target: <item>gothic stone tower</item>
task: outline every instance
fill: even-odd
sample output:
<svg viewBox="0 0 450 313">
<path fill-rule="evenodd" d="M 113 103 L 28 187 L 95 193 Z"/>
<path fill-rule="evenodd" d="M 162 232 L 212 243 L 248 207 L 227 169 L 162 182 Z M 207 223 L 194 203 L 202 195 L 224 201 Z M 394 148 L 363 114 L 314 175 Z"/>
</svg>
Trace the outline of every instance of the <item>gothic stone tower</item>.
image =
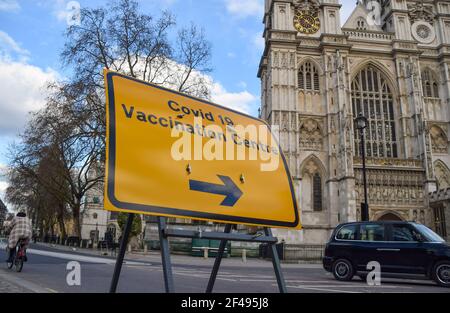
<svg viewBox="0 0 450 313">
<path fill-rule="evenodd" d="M 338 0 L 265 0 L 264 33 L 266 45 L 258 73 L 262 84 L 262 118 L 280 127 L 280 143 L 284 151 L 293 176 L 304 227 L 302 231 L 278 230 L 276 235 L 290 243 L 325 243 L 331 231 L 339 223 L 358 220 L 360 216 L 360 204 L 363 200 L 361 151 L 359 135 L 354 126 L 354 118 L 362 112 L 370 121 L 366 133 L 368 164 L 369 199 L 371 220 L 415 220 L 436 229 L 442 221 L 442 213 L 432 209 L 429 194 L 439 189 L 450 187 L 449 133 L 450 129 L 450 1 L 409 1 L 405 0 L 379 1 L 379 10 L 371 11 L 374 2 L 366 1 L 359 3 L 346 23 L 341 27 L 340 12 L 341 5 Z"/>
</svg>

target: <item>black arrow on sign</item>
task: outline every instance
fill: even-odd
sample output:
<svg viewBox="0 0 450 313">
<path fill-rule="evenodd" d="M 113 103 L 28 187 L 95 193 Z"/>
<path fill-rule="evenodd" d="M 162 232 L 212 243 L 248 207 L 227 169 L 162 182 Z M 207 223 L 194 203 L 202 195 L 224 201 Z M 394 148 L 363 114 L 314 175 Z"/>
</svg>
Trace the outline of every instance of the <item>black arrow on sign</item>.
<svg viewBox="0 0 450 313">
<path fill-rule="evenodd" d="M 195 191 L 213 194 L 226 196 L 225 200 L 220 205 L 225 206 L 233 207 L 241 197 L 243 194 L 239 187 L 234 183 L 230 177 L 226 176 L 218 175 L 224 185 L 210 183 L 192 180 L 189 181 L 190 185 L 190 190 Z"/>
</svg>

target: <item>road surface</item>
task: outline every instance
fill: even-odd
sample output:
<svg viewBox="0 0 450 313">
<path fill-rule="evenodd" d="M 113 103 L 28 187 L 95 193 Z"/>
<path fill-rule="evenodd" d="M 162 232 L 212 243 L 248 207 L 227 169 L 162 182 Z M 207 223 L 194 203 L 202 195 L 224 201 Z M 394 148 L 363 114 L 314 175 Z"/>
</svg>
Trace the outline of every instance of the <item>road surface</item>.
<svg viewBox="0 0 450 313">
<path fill-rule="evenodd" d="M 55 247 L 40 245 L 31 245 L 29 252 L 29 262 L 25 263 L 22 274 L 7 269 L 5 263 L 0 264 L 0 292 L 27 292 L 82 293 L 103 293 L 108 292 L 115 261 L 112 257 L 104 257 L 85 252 L 73 251 L 65 247 Z M 303 265 L 283 264 L 282 266 L 289 292 L 294 293 L 401 293 L 450 293 L 450 289 L 438 287 L 433 282 L 390 279 L 383 279 L 381 286 L 371 287 L 356 277 L 353 282 L 344 283 L 335 281 L 331 274 L 325 272 L 320 265 Z M 224 259 L 222 267 L 219 273 L 214 291 L 220 293 L 274 293 L 278 291 L 271 263 L 266 261 L 249 259 L 246 264 L 238 259 Z M 118 292 L 127 293 L 157 293 L 164 292 L 162 268 L 159 256 L 155 253 L 150 255 L 135 255 L 127 256 L 119 283 Z M 172 256 L 176 292 L 183 293 L 201 293 L 205 290 L 214 259 L 207 260 L 183 256 Z M 66 278 L 69 272 L 66 268 L 69 261 L 78 261 L 81 266 L 81 286 L 68 286 Z M 0 260 L 6 260 L 6 255 L 3 247 L 0 251 Z"/>
</svg>

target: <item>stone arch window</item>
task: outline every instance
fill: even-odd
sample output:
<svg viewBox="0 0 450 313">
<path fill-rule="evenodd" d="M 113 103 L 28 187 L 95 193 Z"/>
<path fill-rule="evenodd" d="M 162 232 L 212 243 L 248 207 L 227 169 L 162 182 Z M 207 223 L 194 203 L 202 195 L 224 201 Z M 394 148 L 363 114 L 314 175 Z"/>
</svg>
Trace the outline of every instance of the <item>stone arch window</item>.
<svg viewBox="0 0 450 313">
<path fill-rule="evenodd" d="M 367 23 L 365 19 L 363 18 L 359 18 L 356 23 L 356 29 L 359 30 L 367 30 Z"/>
<path fill-rule="evenodd" d="M 311 156 L 311 157 L 304 161 L 302 168 L 302 203 L 303 207 L 308 208 L 315 212 L 321 212 L 325 210 L 324 205 L 324 171 L 320 165 L 320 161 L 315 156 Z"/>
<path fill-rule="evenodd" d="M 437 189 L 439 190 L 443 190 L 449 188 L 450 188 L 450 171 L 448 167 L 440 160 L 439 160 L 434 163 L 434 168 L 437 185 Z"/>
<path fill-rule="evenodd" d="M 362 113 L 368 119 L 369 123 L 365 133 L 366 145 L 366 152 L 368 157 L 379 158 L 398 158 L 398 147 L 396 129 L 394 106 L 394 98 L 390 87 L 384 75 L 374 65 L 369 65 L 361 70 L 355 77 L 352 82 L 352 104 L 353 114 L 355 117 Z M 354 125 L 355 147 L 356 156 L 361 156 L 360 141 L 360 134 Z"/>
<path fill-rule="evenodd" d="M 305 62 L 300 66 L 298 74 L 298 86 L 300 90 L 309 91 L 314 91 L 319 92 L 320 90 L 320 78 L 318 68 L 311 62 Z"/>
<path fill-rule="evenodd" d="M 430 69 L 426 69 L 422 71 L 422 85 L 424 97 L 431 98 L 439 98 L 439 86 L 434 74 Z"/>
<path fill-rule="evenodd" d="M 447 154 L 448 152 L 448 138 L 444 131 L 438 126 L 434 125 L 430 128 L 430 133 L 433 153 L 442 154 Z"/>
<path fill-rule="evenodd" d="M 315 173 L 313 177 L 313 188 L 312 193 L 313 191 L 313 198 L 312 196 L 313 202 L 313 210 L 317 212 L 318 211 L 322 211 L 323 209 L 323 200 L 322 202 L 323 197 L 322 192 L 322 178 L 320 174 L 319 173 Z"/>
</svg>

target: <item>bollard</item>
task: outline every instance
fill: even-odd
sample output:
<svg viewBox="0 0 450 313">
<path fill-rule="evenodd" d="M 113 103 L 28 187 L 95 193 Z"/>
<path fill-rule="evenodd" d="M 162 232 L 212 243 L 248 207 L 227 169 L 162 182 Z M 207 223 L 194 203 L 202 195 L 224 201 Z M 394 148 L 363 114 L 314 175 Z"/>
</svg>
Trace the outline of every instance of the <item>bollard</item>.
<svg viewBox="0 0 450 313">
<path fill-rule="evenodd" d="M 243 263 L 247 263 L 247 256 L 246 249 L 243 249 L 242 252 L 242 259 Z"/>
<path fill-rule="evenodd" d="M 128 252 L 131 253 L 132 251 L 131 245 L 128 245 Z"/>
<path fill-rule="evenodd" d="M 208 249 L 209 248 L 204 248 L 204 259 L 208 259 L 209 258 Z"/>
<path fill-rule="evenodd" d="M 148 251 L 148 247 L 147 244 L 144 244 L 144 252 L 146 255 Z"/>
</svg>

